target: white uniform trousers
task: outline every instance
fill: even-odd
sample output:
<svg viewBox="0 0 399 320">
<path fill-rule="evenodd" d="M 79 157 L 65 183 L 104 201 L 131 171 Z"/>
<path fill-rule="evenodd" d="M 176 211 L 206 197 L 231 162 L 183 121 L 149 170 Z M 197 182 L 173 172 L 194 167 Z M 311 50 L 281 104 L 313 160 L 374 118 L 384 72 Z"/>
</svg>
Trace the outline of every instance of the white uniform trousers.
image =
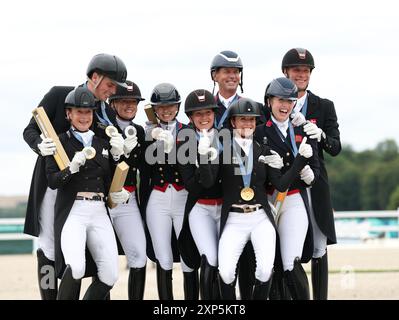
<svg viewBox="0 0 399 320">
<path fill-rule="evenodd" d="M 112 287 L 118 278 L 118 254 L 116 241 L 111 222 L 107 214 L 104 202 L 100 201 L 76 200 L 68 216 L 61 233 L 61 247 L 65 262 L 65 264 L 70 265 L 72 269 L 72 275 L 74 279 L 81 279 L 84 275 L 86 266 L 85 255 L 85 250 L 86 244 L 97 266 L 99 279 L 104 283 Z"/>
<path fill-rule="evenodd" d="M 145 266 L 147 261 L 146 248 L 146 240 L 142 218 L 139 209 L 137 205 L 136 196 L 133 191 L 130 196 L 129 201 L 125 204 L 118 204 L 114 209 L 110 209 L 110 213 L 113 225 L 126 256 L 129 268 L 141 268 Z"/>
<path fill-rule="evenodd" d="M 171 185 L 169 185 L 164 192 L 154 189 L 152 191 L 147 205 L 146 214 L 146 221 L 151 237 L 155 255 L 163 270 L 171 270 L 173 267 L 173 255 L 171 243 L 171 238 L 172 226 L 173 226 L 177 239 L 182 228 L 185 204 L 187 199 L 188 193 L 185 189 L 178 191 Z M 183 272 L 190 272 L 194 270 L 190 268 L 181 260 L 181 265 Z"/>
<path fill-rule="evenodd" d="M 304 203 L 300 193 L 294 193 L 296 194 L 287 195 L 281 207 L 281 214 L 278 226 L 278 230 L 280 241 L 280 248 L 283 266 L 284 271 L 292 271 L 295 259 L 297 257 L 301 258 L 308 227 L 308 217 Z"/>
<path fill-rule="evenodd" d="M 189 224 L 192 235 L 200 255 L 206 255 L 209 265 L 216 267 L 218 264 L 218 248 L 220 224 L 221 210 L 222 205 L 208 205 L 196 203 L 189 215 Z"/>
<path fill-rule="evenodd" d="M 251 240 L 254 250 L 256 261 L 256 267 L 255 276 L 259 281 L 264 282 L 268 281 L 272 273 L 275 255 L 276 235 L 274 228 L 263 208 L 253 212 L 247 213 L 230 212 L 221 236 L 219 243 L 219 273 L 224 283 L 229 284 L 235 280 L 237 263 L 244 248 L 247 242 Z"/>
<path fill-rule="evenodd" d="M 54 241 L 54 209 L 57 193 L 57 191 L 47 187 L 43 200 L 40 207 L 39 216 L 39 222 L 40 230 L 38 240 L 38 245 L 43 251 L 46 258 L 53 261 L 55 260 Z"/>
<path fill-rule="evenodd" d="M 315 219 L 312 203 L 311 192 L 311 188 L 307 188 L 307 193 L 309 200 L 310 214 L 309 214 L 312 227 L 313 235 L 313 242 L 314 246 L 312 258 L 319 258 L 323 256 L 326 252 L 327 248 L 327 238 L 319 228 Z"/>
</svg>

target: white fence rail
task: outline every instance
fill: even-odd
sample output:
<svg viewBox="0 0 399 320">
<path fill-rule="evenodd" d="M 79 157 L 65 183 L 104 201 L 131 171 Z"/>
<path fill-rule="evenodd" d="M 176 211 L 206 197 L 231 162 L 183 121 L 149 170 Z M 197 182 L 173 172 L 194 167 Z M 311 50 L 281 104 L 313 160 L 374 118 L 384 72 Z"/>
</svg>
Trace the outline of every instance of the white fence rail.
<svg viewBox="0 0 399 320">
<path fill-rule="evenodd" d="M 339 238 L 367 240 L 373 238 L 386 238 L 390 236 L 392 232 L 396 233 L 396 237 L 398 237 L 399 231 L 399 207 L 398 210 L 376 211 L 340 211 L 334 213 L 335 222 L 337 237 Z M 376 224 L 376 222 L 380 221 L 384 218 L 390 218 L 394 224 Z"/>
<path fill-rule="evenodd" d="M 35 252 L 37 248 L 37 238 L 23 233 L 24 232 L 1 232 L 2 228 L 4 230 L 5 226 L 11 226 L 19 228 L 21 228 L 24 224 L 25 219 L 23 218 L 0 218 L 0 241 L 25 240 L 32 240 L 33 242 L 33 251 Z"/>
</svg>

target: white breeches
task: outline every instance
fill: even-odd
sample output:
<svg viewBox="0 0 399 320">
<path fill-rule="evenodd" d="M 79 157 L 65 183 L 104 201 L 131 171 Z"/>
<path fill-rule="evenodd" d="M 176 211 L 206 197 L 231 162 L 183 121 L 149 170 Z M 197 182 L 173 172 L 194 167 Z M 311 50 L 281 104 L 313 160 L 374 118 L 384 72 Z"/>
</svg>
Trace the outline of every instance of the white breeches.
<svg viewBox="0 0 399 320">
<path fill-rule="evenodd" d="M 306 209 L 300 193 L 294 193 L 296 194 L 287 195 L 281 207 L 281 214 L 278 225 L 278 230 L 280 241 L 280 247 L 283 266 L 284 271 L 291 271 L 294 266 L 295 257 L 301 258 L 304 244 L 308 228 L 308 219 Z"/>
<path fill-rule="evenodd" d="M 327 238 L 322 232 L 318 226 L 316 221 L 315 218 L 312 203 L 311 192 L 311 188 L 307 188 L 307 193 L 309 200 L 310 214 L 309 214 L 313 232 L 313 240 L 314 246 L 312 258 L 319 258 L 323 256 L 326 252 L 327 246 Z"/>
<path fill-rule="evenodd" d="M 57 190 L 52 190 L 49 186 L 46 190 L 43 200 L 41 204 L 39 215 L 39 220 L 40 230 L 38 240 L 38 246 L 43 250 L 44 254 L 48 259 L 53 261 L 55 260 L 54 241 L 54 207 L 56 199 L 57 194 Z"/>
<path fill-rule="evenodd" d="M 115 231 L 121 244 L 126 256 L 129 268 L 141 268 L 145 266 L 147 261 L 146 248 L 146 240 L 143 223 L 139 209 L 137 205 L 136 196 L 134 192 L 132 192 L 129 199 L 128 203 L 124 204 L 118 204 L 114 209 L 110 209 L 110 214 Z"/>
<path fill-rule="evenodd" d="M 253 246 L 256 260 L 256 267 L 255 276 L 259 281 L 264 282 L 268 281 L 272 273 L 275 255 L 276 235 L 275 230 L 264 210 L 261 209 L 256 211 L 248 213 L 244 213 L 230 212 L 219 242 L 219 272 L 222 279 L 226 284 L 230 284 L 235 280 L 236 274 L 236 269 L 239 258 L 247 242 L 250 240 Z"/>
<path fill-rule="evenodd" d="M 185 204 L 187 199 L 188 193 L 185 189 L 179 191 L 175 190 L 173 186 L 169 185 L 164 192 L 154 189 L 151 193 L 147 206 L 146 213 L 146 221 L 151 237 L 155 255 L 163 270 L 171 270 L 173 267 L 173 255 L 171 243 L 171 238 L 172 226 L 173 228 L 177 239 L 182 228 Z M 194 271 L 186 265 L 181 258 L 181 266 L 184 273 Z"/>
<path fill-rule="evenodd" d="M 220 225 L 221 209 L 222 205 L 205 205 L 196 203 L 189 215 L 189 220 L 190 230 L 200 255 L 206 255 L 209 265 L 216 267 L 218 264 L 217 260 L 218 258 L 218 246 Z"/>
<path fill-rule="evenodd" d="M 61 233 L 61 247 L 65 260 L 65 264 L 70 265 L 72 269 L 72 274 L 74 279 L 81 279 L 84 275 L 86 266 L 85 253 L 85 247 L 87 246 L 97 266 L 99 279 L 104 283 L 112 287 L 118 278 L 118 254 L 116 241 L 111 222 L 107 214 L 104 202 L 98 201 L 76 200 L 68 216 Z"/>
</svg>

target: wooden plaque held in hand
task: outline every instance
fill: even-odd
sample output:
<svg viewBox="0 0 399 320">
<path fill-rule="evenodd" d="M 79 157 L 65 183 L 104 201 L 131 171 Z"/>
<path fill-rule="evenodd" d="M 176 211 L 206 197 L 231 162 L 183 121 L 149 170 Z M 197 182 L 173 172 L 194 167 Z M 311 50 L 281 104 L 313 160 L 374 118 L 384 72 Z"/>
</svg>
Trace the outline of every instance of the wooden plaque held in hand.
<svg viewBox="0 0 399 320">
<path fill-rule="evenodd" d="M 153 109 L 151 104 L 148 104 L 144 106 L 144 108 L 145 112 L 148 119 L 148 120 L 154 124 L 158 124 L 158 120 Z"/>
<path fill-rule="evenodd" d="M 42 133 L 45 138 L 51 138 L 54 142 L 56 146 L 56 152 L 54 155 L 55 160 L 61 171 L 70 165 L 70 161 L 59 139 L 57 134 L 54 129 L 43 107 L 39 107 L 32 110 L 33 117 Z"/>
<path fill-rule="evenodd" d="M 116 168 L 112 181 L 110 188 L 109 193 L 113 192 L 117 192 L 121 191 L 125 183 L 126 178 L 129 170 L 129 165 L 125 164 L 127 163 L 123 161 L 116 166 Z M 109 195 L 108 194 L 108 199 L 107 203 L 108 207 L 112 209 L 113 208 L 118 204 L 113 203 L 112 201 Z"/>
</svg>

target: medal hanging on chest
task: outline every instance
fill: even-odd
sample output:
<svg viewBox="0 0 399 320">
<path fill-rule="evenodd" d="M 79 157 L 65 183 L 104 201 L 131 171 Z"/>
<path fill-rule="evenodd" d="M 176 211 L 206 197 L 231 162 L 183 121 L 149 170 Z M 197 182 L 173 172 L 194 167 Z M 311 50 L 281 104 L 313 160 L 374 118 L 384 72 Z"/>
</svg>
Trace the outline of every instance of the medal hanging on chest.
<svg viewBox="0 0 399 320">
<path fill-rule="evenodd" d="M 235 142 L 233 142 L 233 146 L 234 152 L 240 168 L 240 173 L 242 177 L 243 181 L 244 187 L 245 188 L 241 189 L 240 194 L 241 198 L 245 201 L 249 201 L 253 199 L 255 195 L 254 191 L 250 186 L 251 177 L 253 168 L 253 144 L 251 144 L 247 159 L 247 166 L 245 166 L 242 158 L 240 154 L 237 150 Z"/>
<path fill-rule="evenodd" d="M 255 195 L 255 194 L 253 189 L 249 187 L 245 187 L 241 190 L 240 194 L 241 198 L 246 201 L 249 201 L 253 199 Z"/>
</svg>

